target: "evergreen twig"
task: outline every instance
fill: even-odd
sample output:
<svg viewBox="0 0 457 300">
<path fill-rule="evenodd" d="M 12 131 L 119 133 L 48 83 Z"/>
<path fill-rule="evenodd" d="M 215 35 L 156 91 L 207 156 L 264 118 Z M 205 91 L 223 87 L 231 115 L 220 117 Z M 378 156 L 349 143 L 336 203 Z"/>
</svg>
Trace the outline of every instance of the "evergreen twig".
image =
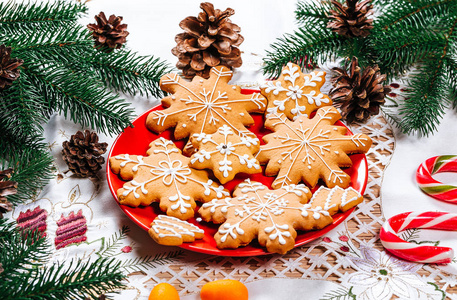
<svg viewBox="0 0 457 300">
<path fill-rule="evenodd" d="M 43 127 L 52 113 L 59 113 L 84 127 L 89 127 L 108 134 L 117 134 L 130 124 L 134 110 L 122 99 L 111 91 L 159 97 L 162 95 L 158 85 L 161 76 L 169 70 L 169 66 L 154 56 L 140 56 L 131 51 L 122 49 L 106 54 L 93 47 L 94 43 L 87 29 L 76 21 L 87 12 L 87 6 L 83 3 L 61 0 L 50 2 L 26 2 L 21 3 L 11 0 L 0 4 L 0 43 L 12 48 L 11 57 L 21 59 L 25 62 L 20 67 L 20 77 L 8 88 L 0 93 L 0 128 L 2 132 L 0 143 L 0 161 L 2 167 L 9 166 L 15 168 L 15 175 L 20 184 L 17 195 L 7 197 L 15 204 L 33 195 L 33 190 L 40 187 L 50 178 L 52 161 L 41 141 Z"/>
<path fill-rule="evenodd" d="M 160 81 L 161 75 L 170 71 L 170 67 L 165 63 L 161 61 L 157 58 L 138 55 L 131 51 L 122 50 L 109 54 L 100 51 L 96 55 L 92 57 L 92 62 L 99 77 L 111 87 L 116 90 L 132 95 L 138 93 L 142 96 L 146 96 L 161 97 L 165 95 L 156 83 Z"/>
<path fill-rule="evenodd" d="M 0 273 L 0 289 L 2 293 L 2 299 L 84 299 L 88 297 L 95 298 L 102 294 L 119 290 L 125 286 L 121 281 L 125 278 L 120 269 L 120 262 L 106 258 L 83 262 L 79 260 L 70 262 L 68 266 L 59 263 L 49 266 L 45 266 L 49 258 L 50 245 L 39 232 L 23 232 L 17 229 L 17 224 L 0 219 L 0 259 L 4 271 Z"/>
<path fill-rule="evenodd" d="M 264 73 L 274 77 L 280 74 L 283 65 L 290 61 L 305 66 L 308 60 L 319 62 L 338 57 L 346 58 L 357 57 L 361 67 L 378 64 L 382 73 L 387 74 L 389 80 L 397 76 L 404 76 L 408 71 L 409 81 L 408 92 L 402 95 L 405 100 L 398 103 L 398 112 L 394 115 L 392 111 L 384 109 L 389 119 L 405 133 L 410 134 L 428 135 L 436 130 L 446 107 L 457 107 L 457 73 L 456 69 L 457 45 L 457 0 L 372 0 L 379 14 L 373 19 L 373 28 L 366 38 L 350 38 L 340 36 L 328 30 L 325 15 L 330 9 L 328 1 L 311 2 L 300 1 L 296 13 L 297 20 L 302 25 L 294 34 L 286 34 L 271 45 L 272 50 L 267 52 L 265 60 Z"/>
<path fill-rule="evenodd" d="M 184 253 L 181 249 L 176 251 L 172 251 L 165 253 L 159 253 L 153 256 L 152 255 L 143 257 L 140 257 L 123 261 L 120 267 L 124 270 L 129 273 L 140 271 L 144 271 L 148 268 L 155 268 L 159 265 L 163 265 L 171 263 L 183 256 Z"/>
<path fill-rule="evenodd" d="M 124 225 L 121 230 L 120 229 L 118 233 L 114 233 L 113 237 L 108 240 L 106 244 L 107 245 L 103 245 L 103 248 L 98 251 L 97 254 L 100 257 L 111 257 L 115 255 L 115 251 L 122 245 L 119 242 L 127 237 L 127 234 L 130 230 L 128 226 Z"/>
<path fill-rule="evenodd" d="M 32 28 L 37 28 L 46 29 L 57 28 L 67 23 L 74 25 L 79 17 L 83 14 L 87 12 L 87 7 L 82 3 L 59 0 L 59 1 L 44 3 L 45 4 L 30 2 L 18 3 L 14 1 L 4 2 L 0 3 L 0 27 L 2 27 L 3 34 L 11 34 L 23 31 Z"/>
</svg>

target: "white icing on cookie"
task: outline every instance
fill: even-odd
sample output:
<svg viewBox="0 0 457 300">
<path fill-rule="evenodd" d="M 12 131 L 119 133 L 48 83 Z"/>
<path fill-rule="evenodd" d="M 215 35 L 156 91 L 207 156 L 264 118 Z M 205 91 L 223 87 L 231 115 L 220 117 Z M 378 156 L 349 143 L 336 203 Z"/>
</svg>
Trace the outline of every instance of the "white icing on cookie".
<svg viewBox="0 0 457 300">
<path fill-rule="evenodd" d="M 123 185 L 124 191 L 122 194 L 125 197 L 132 193 L 137 200 L 140 196 L 139 191 L 144 195 L 148 195 L 148 191 L 145 186 L 156 180 L 161 180 L 164 185 L 176 191 L 175 195 L 169 196 L 169 200 L 174 203 L 170 208 L 173 210 L 179 209 L 182 214 L 193 208 L 190 202 L 191 197 L 181 192 L 182 187 L 189 181 L 196 183 L 205 188 L 204 194 L 208 196 L 212 191 L 216 193 L 217 198 L 221 198 L 229 195 L 222 186 L 212 186 L 213 181 L 209 180 L 207 182 L 203 182 L 190 177 L 192 171 L 188 166 L 183 164 L 181 160 L 171 159 L 170 154 L 175 153 L 179 153 L 179 151 L 172 142 L 161 137 L 153 143 L 160 148 L 156 149 L 152 153 L 157 154 L 161 153 L 166 155 L 167 160 L 161 160 L 154 164 L 145 163 L 143 156 L 137 156 L 135 160 L 127 154 L 123 155 L 119 155 L 114 158 L 122 161 L 120 166 L 124 167 L 128 164 L 133 164 L 132 171 L 137 172 L 139 168 L 146 168 L 153 176 L 142 182 L 138 182 L 134 180 L 130 180 L 130 185 Z"/>
</svg>

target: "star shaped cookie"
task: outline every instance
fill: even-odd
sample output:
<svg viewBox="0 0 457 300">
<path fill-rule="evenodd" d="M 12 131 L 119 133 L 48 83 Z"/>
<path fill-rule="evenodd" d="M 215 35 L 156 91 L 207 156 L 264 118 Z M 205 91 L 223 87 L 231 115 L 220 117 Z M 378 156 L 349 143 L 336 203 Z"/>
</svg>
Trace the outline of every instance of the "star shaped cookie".
<svg viewBox="0 0 457 300">
<path fill-rule="evenodd" d="M 196 75 L 191 82 L 184 80 L 178 75 L 173 73 L 162 76 L 160 83 L 161 88 L 172 95 L 162 99 L 162 105 L 167 109 L 154 111 L 148 115 L 146 123 L 147 128 L 160 133 L 171 127 L 175 127 L 174 135 L 176 139 L 182 139 L 197 133 L 204 133 L 211 134 L 216 132 L 219 127 L 226 125 L 237 134 L 241 136 L 255 136 L 245 127 L 254 124 L 254 119 L 248 114 L 253 112 L 262 113 L 266 110 L 267 101 L 260 93 L 242 94 L 239 86 L 228 84 L 233 74 L 231 70 L 224 66 L 218 66 L 211 69 L 209 79 L 204 79 Z"/>
<path fill-rule="evenodd" d="M 302 115 L 309 117 L 312 112 L 323 106 L 328 106 L 332 104 L 331 98 L 319 91 L 325 82 L 325 72 L 321 71 L 315 71 L 308 74 L 302 73 L 299 66 L 289 62 L 283 69 L 279 78 L 274 81 L 268 81 L 261 86 L 261 93 L 268 99 L 267 116 L 273 113 L 284 113 L 289 119 L 293 120 Z"/>
<path fill-rule="evenodd" d="M 189 158 L 182 155 L 180 150 L 172 142 L 161 137 L 151 143 L 146 156 L 123 154 L 111 157 L 109 161 L 111 169 L 115 174 L 120 174 L 122 179 L 128 181 L 116 192 L 120 203 L 134 207 L 142 205 L 149 205 L 153 202 L 160 202 L 160 209 L 170 216 L 185 220 L 194 216 L 195 200 L 207 202 L 212 199 L 225 197 L 230 194 L 225 189 L 208 178 L 207 172 L 188 168 Z"/>
<path fill-rule="evenodd" d="M 363 198 L 352 188 L 344 190 L 338 187 L 331 189 L 323 187 L 319 189 L 309 202 L 311 194 L 308 188 L 303 184 L 285 186 L 276 190 L 270 190 L 264 185 L 258 182 L 253 182 L 248 179 L 237 186 L 233 194 L 233 198 L 216 199 L 202 205 L 199 212 L 203 220 L 221 224 L 215 238 L 218 248 L 235 248 L 248 244 L 257 237 L 260 245 L 265 246 L 268 252 L 284 254 L 295 246 L 296 230 L 305 230 L 320 229 L 332 223 L 332 216 L 339 211 L 346 211 L 361 202 Z"/>
<path fill-rule="evenodd" d="M 201 133 L 193 135 L 190 140 L 194 148 L 199 150 L 191 156 L 190 162 L 190 166 L 197 169 L 211 169 L 218 180 L 223 184 L 233 179 L 237 173 L 242 173 L 253 174 L 262 172 L 259 162 L 254 158 L 253 154 L 259 150 L 260 144 L 259 140 L 250 136 L 239 137 L 229 126 L 223 125 L 216 133 L 212 134 Z"/>
<path fill-rule="evenodd" d="M 291 184 L 296 184 L 302 181 L 311 187 L 315 186 L 320 178 L 324 181 L 325 185 L 329 187 L 339 186 L 348 187 L 352 178 L 339 167 L 349 167 L 353 164 L 347 153 L 365 153 L 370 149 L 372 141 L 366 134 L 358 134 L 349 136 L 345 135 L 347 131 L 346 127 L 333 125 L 342 115 L 332 106 L 319 108 L 314 118 L 309 119 L 305 116 L 298 117 L 295 121 L 291 121 L 283 114 L 272 113 L 266 121 L 264 126 L 274 132 L 263 137 L 266 145 L 262 145 L 256 157 L 262 164 L 267 163 L 265 174 L 269 176 L 278 175 L 271 187 L 276 189 Z"/>
</svg>

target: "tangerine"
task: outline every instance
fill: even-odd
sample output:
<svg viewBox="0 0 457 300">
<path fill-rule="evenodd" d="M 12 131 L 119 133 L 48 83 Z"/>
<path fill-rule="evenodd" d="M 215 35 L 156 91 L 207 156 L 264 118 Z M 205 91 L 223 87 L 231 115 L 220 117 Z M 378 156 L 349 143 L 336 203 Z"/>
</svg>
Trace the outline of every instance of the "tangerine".
<svg viewBox="0 0 457 300">
<path fill-rule="evenodd" d="M 221 280 L 217 280 L 212 282 L 207 283 L 202 287 L 200 295 L 201 300 L 248 300 L 248 290 L 246 286 L 242 283 L 236 280 L 226 279 Z"/>
<path fill-rule="evenodd" d="M 176 289 L 171 285 L 167 283 L 158 283 L 152 290 L 149 296 L 148 300 L 179 300 L 180 298 L 178 293 Z"/>
</svg>

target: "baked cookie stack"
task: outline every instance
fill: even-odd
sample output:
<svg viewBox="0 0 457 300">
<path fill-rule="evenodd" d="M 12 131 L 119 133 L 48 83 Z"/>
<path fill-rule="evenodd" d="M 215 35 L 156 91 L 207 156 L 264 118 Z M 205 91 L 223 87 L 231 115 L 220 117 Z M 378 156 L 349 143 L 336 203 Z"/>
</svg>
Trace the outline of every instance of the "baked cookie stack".
<svg viewBox="0 0 457 300">
<path fill-rule="evenodd" d="M 167 130 L 173 130 L 175 140 L 186 139 L 185 146 L 181 150 L 171 141 L 161 137 L 151 142 L 146 156 L 127 154 L 118 155 L 110 158 L 110 169 L 127 182 L 117 192 L 119 203 L 135 207 L 159 202 L 160 209 L 167 214 L 158 216 L 151 225 L 150 234 L 159 244 L 178 245 L 183 242 L 190 242 L 203 237 L 202 229 L 185 221 L 198 216 L 206 222 L 221 224 L 214 237 L 219 248 L 235 248 L 246 245 L 255 239 L 270 252 L 284 254 L 295 246 L 296 231 L 320 229 L 332 223 L 334 214 L 347 211 L 362 201 L 363 197 L 350 186 L 352 178 L 341 168 L 350 167 L 352 163 L 348 154 L 367 152 L 371 145 L 371 139 L 364 134 L 346 135 L 347 128 L 335 124 L 341 117 L 328 96 L 319 91 L 325 81 L 325 73 L 320 70 L 304 75 L 296 64 L 288 63 L 278 80 L 266 82 L 261 88 L 261 93 L 243 94 L 239 86 L 228 84 L 233 74 L 225 65 L 211 68 L 208 80 L 197 76 L 188 82 L 176 74 L 165 74 L 160 81 L 160 87 L 171 95 L 162 99 L 163 110 L 152 111 L 147 117 L 146 128 L 159 134 Z M 263 146 L 256 135 L 247 128 L 255 123 L 250 113 L 264 114 L 264 126 L 272 132 L 263 136 Z M 266 176 L 276 176 L 271 188 L 248 178 L 254 174 L 262 174 Z M 235 178 L 246 178 L 231 191 L 223 187 Z M 196 201 L 202 204 L 196 213 Z M 312 194 L 319 182 L 323 185 Z"/>
</svg>

